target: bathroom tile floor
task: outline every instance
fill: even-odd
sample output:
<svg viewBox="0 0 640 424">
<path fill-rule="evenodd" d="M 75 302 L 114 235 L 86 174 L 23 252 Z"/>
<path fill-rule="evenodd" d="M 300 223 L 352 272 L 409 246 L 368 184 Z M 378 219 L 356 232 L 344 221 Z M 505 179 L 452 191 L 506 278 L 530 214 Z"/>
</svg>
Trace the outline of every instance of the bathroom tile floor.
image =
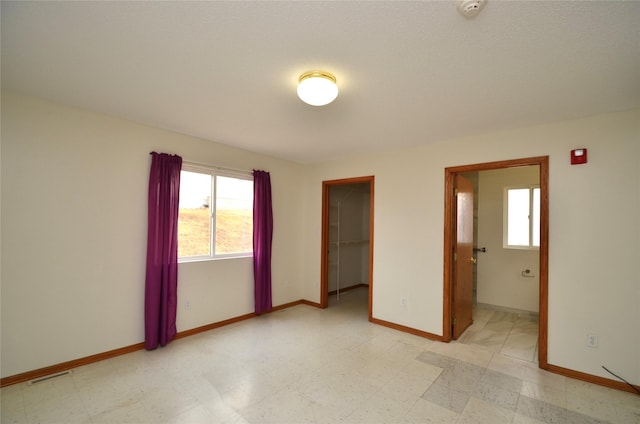
<svg viewBox="0 0 640 424">
<path fill-rule="evenodd" d="M 462 335 L 458 341 L 462 343 L 499 353 L 503 355 L 537 363 L 538 359 L 538 317 L 529 315 L 520 315 L 516 313 L 495 310 L 484 307 L 476 307 L 473 312 L 473 323 Z"/>
<path fill-rule="evenodd" d="M 333 297 L 327 310 L 301 305 L 175 341 L 163 348 L 151 352 L 140 351 L 74 369 L 71 374 L 31 385 L 24 383 L 1 388 L 1 423 L 203 423 L 458 423 L 593 423 L 640 424 L 640 396 L 575 380 L 540 370 L 530 357 L 523 359 L 509 354 L 507 339 L 501 345 L 491 337 L 479 336 L 470 344 L 460 342 L 440 343 L 369 323 L 367 319 L 367 292 L 363 289 L 342 293 L 339 302 Z M 482 329 L 496 327 L 489 317 Z"/>
</svg>

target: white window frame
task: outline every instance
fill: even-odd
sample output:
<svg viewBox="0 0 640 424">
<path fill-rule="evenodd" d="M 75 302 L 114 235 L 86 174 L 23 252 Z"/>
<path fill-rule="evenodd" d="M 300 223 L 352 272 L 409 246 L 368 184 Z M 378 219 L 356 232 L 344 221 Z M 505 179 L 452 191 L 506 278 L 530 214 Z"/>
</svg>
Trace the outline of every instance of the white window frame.
<svg viewBox="0 0 640 424">
<path fill-rule="evenodd" d="M 532 219 L 534 203 L 533 201 L 534 195 L 534 190 L 536 189 L 540 190 L 540 185 L 520 185 L 516 186 L 508 186 L 504 187 L 503 196 L 503 248 L 507 249 L 528 250 L 539 250 L 540 247 L 533 245 L 534 235 L 534 220 Z M 508 195 L 510 190 L 521 190 L 524 189 L 529 189 L 529 230 L 528 245 L 510 245 L 508 242 L 508 223 Z M 538 215 L 538 222 L 540 221 L 540 217 Z"/>
<path fill-rule="evenodd" d="M 210 175 L 212 179 L 211 185 L 210 202 L 209 208 L 211 212 L 210 217 L 211 221 L 210 232 L 210 254 L 206 255 L 186 256 L 178 257 L 178 263 L 182 263 L 224 259 L 253 257 L 253 250 L 246 252 L 242 252 L 218 254 L 215 253 L 216 219 L 216 192 L 217 176 L 246 180 L 253 182 L 253 174 L 246 172 L 236 171 L 185 162 L 183 162 L 181 171 L 185 171 L 190 172 Z"/>
</svg>

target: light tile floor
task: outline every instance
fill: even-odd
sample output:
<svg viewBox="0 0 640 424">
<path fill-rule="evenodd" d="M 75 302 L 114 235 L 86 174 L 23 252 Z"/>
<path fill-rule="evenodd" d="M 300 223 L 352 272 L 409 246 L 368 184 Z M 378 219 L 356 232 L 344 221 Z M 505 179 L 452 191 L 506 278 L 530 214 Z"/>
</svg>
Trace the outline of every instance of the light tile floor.
<svg viewBox="0 0 640 424">
<path fill-rule="evenodd" d="M 75 369 L 71 374 L 32 385 L 24 383 L 1 388 L 1 423 L 10 423 L 391 423 L 409 424 L 414 423 L 595 423 L 636 424 L 640 423 L 640 396 L 594 385 L 542 371 L 533 362 L 505 355 L 495 350 L 457 342 L 440 343 L 369 323 L 367 319 L 366 289 L 342 293 L 340 302 L 325 310 L 302 305 L 175 341 L 166 347 L 152 352 L 140 351 Z"/>
<path fill-rule="evenodd" d="M 508 356 L 538 363 L 538 318 L 533 316 L 495 310 L 484 307 L 478 307 L 473 310 L 473 324 L 463 333 L 458 342 L 482 348 Z"/>
</svg>

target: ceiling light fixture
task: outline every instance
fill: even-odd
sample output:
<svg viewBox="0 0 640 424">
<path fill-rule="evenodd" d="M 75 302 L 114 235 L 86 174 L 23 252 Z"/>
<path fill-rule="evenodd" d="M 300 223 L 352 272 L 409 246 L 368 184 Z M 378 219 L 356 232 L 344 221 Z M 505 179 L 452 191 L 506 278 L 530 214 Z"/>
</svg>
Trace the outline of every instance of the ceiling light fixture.
<svg viewBox="0 0 640 424">
<path fill-rule="evenodd" d="M 323 106 L 328 104 L 335 100 L 338 94 L 338 88 L 336 84 L 336 78 L 330 73 L 323 71 L 310 71 L 304 73 L 300 76 L 297 91 L 298 97 L 307 104 L 314 106 Z"/>
</svg>

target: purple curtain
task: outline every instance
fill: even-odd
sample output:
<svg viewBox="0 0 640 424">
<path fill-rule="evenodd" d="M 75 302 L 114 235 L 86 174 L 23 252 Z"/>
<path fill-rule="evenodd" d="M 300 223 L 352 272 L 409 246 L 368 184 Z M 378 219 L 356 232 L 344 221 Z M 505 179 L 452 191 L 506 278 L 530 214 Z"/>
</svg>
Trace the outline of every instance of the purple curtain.
<svg viewBox="0 0 640 424">
<path fill-rule="evenodd" d="M 272 307 L 271 276 L 271 257 L 273 226 L 270 174 L 265 171 L 253 170 L 254 184 L 253 225 L 253 249 L 254 273 L 255 314 L 259 314 L 270 311 Z"/>
<path fill-rule="evenodd" d="M 181 156 L 152 152 L 152 160 L 149 181 L 148 210 L 148 229 L 145 298 L 145 348 L 149 350 L 155 349 L 159 345 L 163 346 L 170 342 L 176 334 L 177 286 L 177 235 L 179 200 L 180 174 L 182 162 Z"/>
</svg>

